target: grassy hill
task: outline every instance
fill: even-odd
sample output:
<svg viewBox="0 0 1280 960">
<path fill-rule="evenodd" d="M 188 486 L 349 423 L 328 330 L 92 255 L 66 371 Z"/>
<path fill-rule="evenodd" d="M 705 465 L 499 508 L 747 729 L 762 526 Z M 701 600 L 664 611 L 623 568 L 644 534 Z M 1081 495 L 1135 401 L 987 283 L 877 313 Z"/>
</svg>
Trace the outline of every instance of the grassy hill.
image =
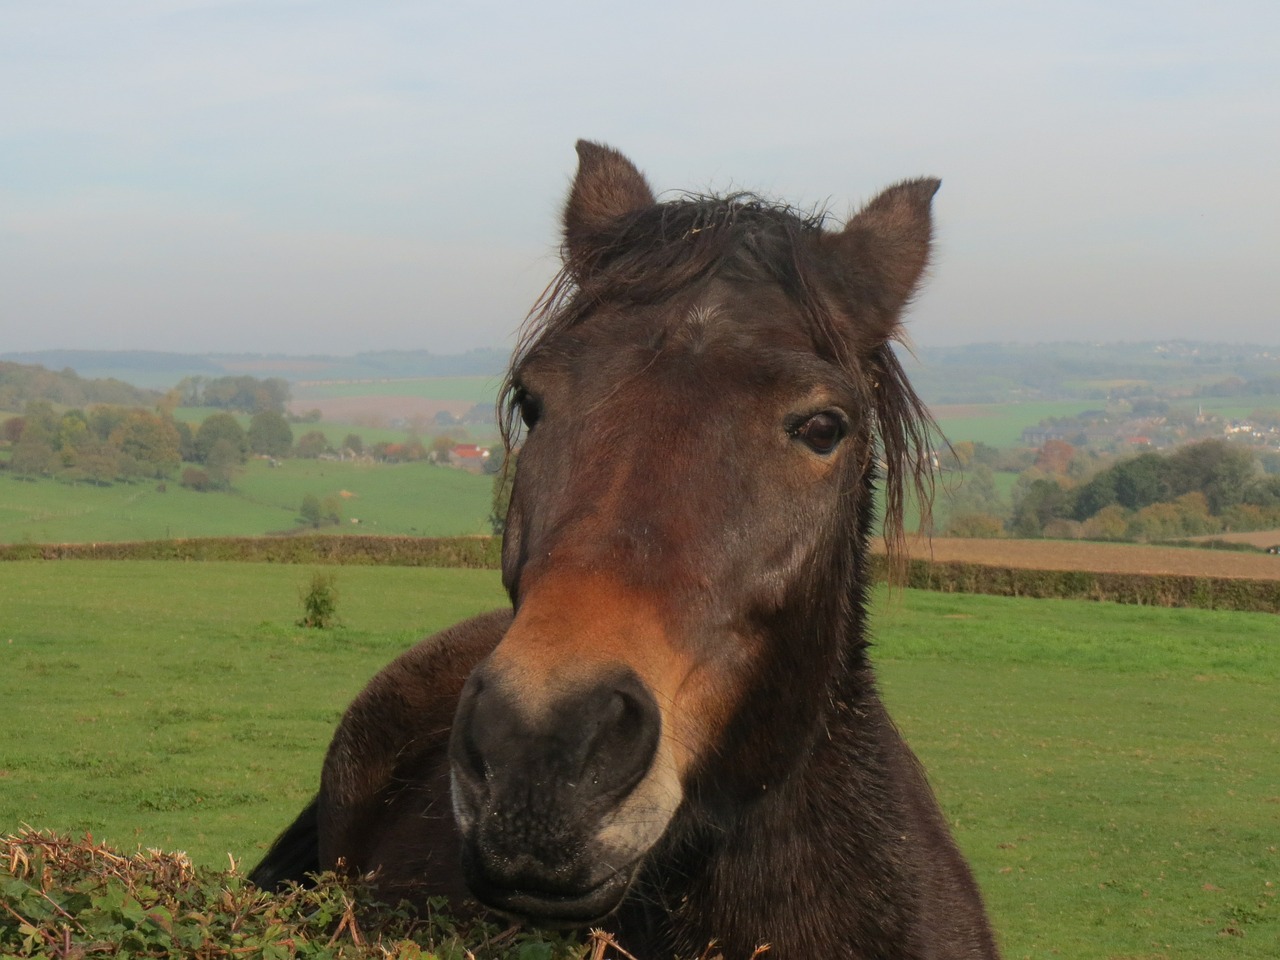
<svg viewBox="0 0 1280 960">
<path fill-rule="evenodd" d="M 384 465 L 312 460 L 285 460 L 273 469 L 264 460 L 251 460 L 236 478 L 232 492 L 195 493 L 172 480 L 162 485 L 152 481 L 103 487 L 47 481 L 24 481 L 0 472 L 0 543 L 35 542 L 84 542 L 267 534 L 295 528 L 303 495 L 337 497 L 343 508 L 343 525 L 326 529 L 367 533 L 442 536 L 488 533 L 492 478 L 423 463 Z"/>
</svg>

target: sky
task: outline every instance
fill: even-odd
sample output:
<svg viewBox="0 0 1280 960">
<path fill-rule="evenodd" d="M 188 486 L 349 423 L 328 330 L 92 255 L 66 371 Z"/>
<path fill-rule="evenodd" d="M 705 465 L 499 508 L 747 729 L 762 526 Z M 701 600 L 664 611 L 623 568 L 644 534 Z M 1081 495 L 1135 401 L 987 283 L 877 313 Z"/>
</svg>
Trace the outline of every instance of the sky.
<svg viewBox="0 0 1280 960">
<path fill-rule="evenodd" d="M 266 0 L 0 0 L 0 352 L 64 349 L 346 354 L 369 350 L 424 349 L 443 354 L 506 345 L 557 266 L 558 212 L 575 166 L 574 142 L 581 137 L 609 143 L 632 157 L 658 191 L 749 189 L 802 206 L 825 205 L 841 220 L 892 182 L 920 175 L 940 176 L 932 273 L 908 320 L 915 344 L 1193 339 L 1280 344 L 1280 4 L 1274 0 L 1051 2 L 723 2 L 494 2 Z"/>
</svg>

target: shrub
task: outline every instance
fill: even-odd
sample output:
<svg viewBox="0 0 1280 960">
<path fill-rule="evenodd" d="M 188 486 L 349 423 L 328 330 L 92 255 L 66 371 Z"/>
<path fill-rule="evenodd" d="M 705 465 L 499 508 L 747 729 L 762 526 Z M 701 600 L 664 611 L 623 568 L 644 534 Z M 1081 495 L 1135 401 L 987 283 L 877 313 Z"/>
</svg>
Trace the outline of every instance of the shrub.
<svg viewBox="0 0 1280 960">
<path fill-rule="evenodd" d="M 953 516 L 948 523 L 945 532 L 945 536 L 965 538 L 1000 538 L 1005 536 L 1004 525 L 1000 518 L 988 513 L 966 513 Z"/>
<path fill-rule="evenodd" d="M 189 467 L 183 470 L 180 481 L 182 486 L 201 492 L 206 492 L 212 488 L 212 482 L 208 473 L 202 469 Z"/>
<path fill-rule="evenodd" d="M 341 624 L 336 614 L 339 595 L 334 574 L 316 571 L 312 576 L 309 587 L 301 595 L 304 611 L 304 617 L 296 622 L 298 626 L 319 629 L 327 629 Z"/>
</svg>

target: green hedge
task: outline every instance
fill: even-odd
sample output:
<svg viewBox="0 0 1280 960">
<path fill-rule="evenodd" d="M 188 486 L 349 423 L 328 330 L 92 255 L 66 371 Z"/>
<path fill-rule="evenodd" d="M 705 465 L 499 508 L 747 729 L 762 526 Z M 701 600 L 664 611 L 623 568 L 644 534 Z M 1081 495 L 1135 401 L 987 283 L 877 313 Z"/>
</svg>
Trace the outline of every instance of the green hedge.
<svg viewBox="0 0 1280 960">
<path fill-rule="evenodd" d="M 0 546 L 0 560 L 73 559 L 269 562 L 273 563 L 418 566 L 499 569 L 502 543 L 495 537 L 434 538 L 308 535 L 292 537 L 245 537 L 88 544 L 21 544 Z M 1280 581 L 1214 577 L 1041 570 L 915 559 L 906 564 L 903 576 L 893 578 L 903 586 L 946 592 L 1041 598 L 1085 599 L 1144 605 L 1280 613 Z M 880 579 L 888 578 L 886 558 L 877 555 L 875 571 Z"/>
<path fill-rule="evenodd" d="M 500 541 L 493 537 L 435 538 L 309 535 L 292 537 L 203 538 L 193 539 L 75 544 L 17 544 L 0 546 L 0 560 L 49 560 L 70 559 L 263 562 L 269 563 L 421 566 L 496 569 L 500 564 Z"/>
<path fill-rule="evenodd" d="M 1142 605 L 1195 608 L 1253 612 L 1280 613 L 1280 581 L 1181 575 L 1164 575 L 1025 569 L 960 562 L 937 562 L 917 559 L 910 561 L 901 582 L 903 586 L 944 592 L 1039 598 L 1084 599 Z M 888 574 L 882 562 L 878 570 L 882 577 Z"/>
</svg>

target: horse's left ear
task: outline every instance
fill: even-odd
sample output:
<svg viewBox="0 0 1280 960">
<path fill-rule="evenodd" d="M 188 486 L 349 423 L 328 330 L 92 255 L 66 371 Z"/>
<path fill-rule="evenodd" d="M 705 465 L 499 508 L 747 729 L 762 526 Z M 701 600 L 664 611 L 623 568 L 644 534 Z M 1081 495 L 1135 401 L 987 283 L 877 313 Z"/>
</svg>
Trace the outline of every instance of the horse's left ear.
<svg viewBox="0 0 1280 960">
<path fill-rule="evenodd" d="M 646 179 L 629 159 L 613 148 L 581 139 L 576 146 L 580 163 L 563 213 L 564 245 L 564 258 L 567 265 L 580 272 L 588 268 L 593 259 L 597 236 L 602 229 L 618 218 L 656 204 L 656 199 Z"/>
<path fill-rule="evenodd" d="M 849 220 L 842 232 L 824 236 L 823 244 L 840 281 L 841 293 L 852 301 L 849 306 L 872 325 L 859 332 L 873 342 L 865 345 L 873 348 L 893 336 L 901 312 L 915 292 L 928 262 L 932 231 L 931 202 L 940 185 L 940 179 L 927 178 L 907 181 L 886 189 Z"/>
</svg>

